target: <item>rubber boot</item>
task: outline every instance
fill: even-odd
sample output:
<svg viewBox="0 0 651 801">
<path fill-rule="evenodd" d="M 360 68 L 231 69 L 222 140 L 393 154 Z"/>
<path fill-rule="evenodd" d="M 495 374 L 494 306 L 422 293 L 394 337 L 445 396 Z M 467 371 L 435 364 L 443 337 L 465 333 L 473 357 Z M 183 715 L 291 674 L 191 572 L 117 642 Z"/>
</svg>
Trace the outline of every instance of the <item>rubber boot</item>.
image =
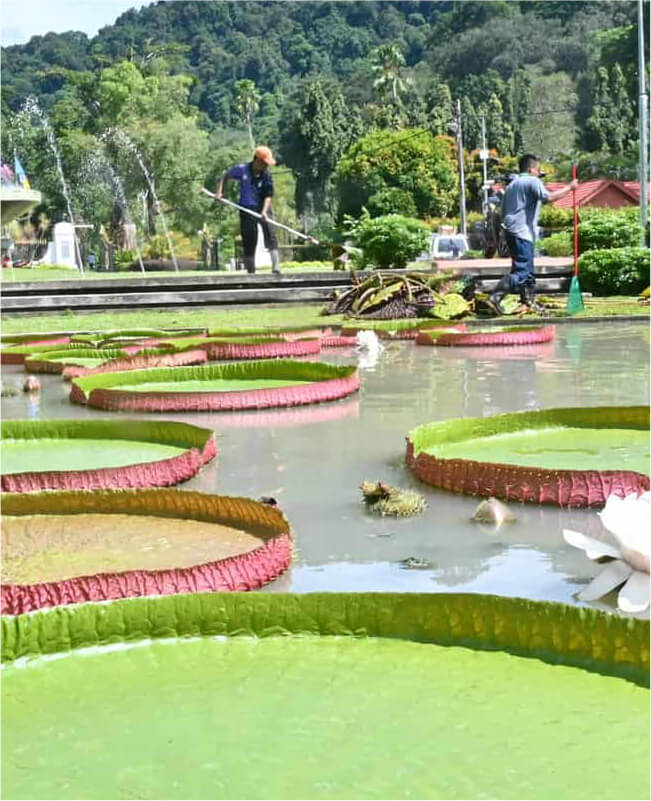
<svg viewBox="0 0 651 801">
<path fill-rule="evenodd" d="M 536 301 L 536 292 L 534 284 L 527 284 L 524 288 L 524 302 L 530 311 L 540 313 L 544 313 L 544 309 Z"/>
<path fill-rule="evenodd" d="M 510 292 L 510 279 L 509 275 L 505 275 L 500 280 L 488 299 L 488 305 L 499 315 L 505 314 L 500 304 L 501 300 Z"/>
<path fill-rule="evenodd" d="M 270 252 L 271 263 L 272 273 L 276 275 L 280 275 L 281 273 L 279 266 L 280 259 L 279 255 L 279 251 L 276 249 L 272 249 Z"/>
<path fill-rule="evenodd" d="M 251 274 L 255 274 L 255 257 L 244 257 L 243 262 L 247 273 Z"/>
</svg>

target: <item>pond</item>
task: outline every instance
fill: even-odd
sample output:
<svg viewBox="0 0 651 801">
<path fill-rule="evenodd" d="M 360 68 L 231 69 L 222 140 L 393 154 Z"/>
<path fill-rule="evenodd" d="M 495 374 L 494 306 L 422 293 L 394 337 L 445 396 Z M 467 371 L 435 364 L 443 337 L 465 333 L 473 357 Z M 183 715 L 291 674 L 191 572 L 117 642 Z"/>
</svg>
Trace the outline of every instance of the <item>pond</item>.
<svg viewBox="0 0 651 801">
<path fill-rule="evenodd" d="M 595 511 L 511 504 L 517 520 L 496 530 L 470 520 L 480 499 L 455 495 L 421 484 L 404 466 L 406 432 L 422 423 L 464 416 L 480 417 L 511 411 L 570 406 L 649 404 L 649 331 L 647 323 L 558 324 L 556 341 L 522 348 L 452 348 L 418 347 L 411 342 L 388 342 L 375 366 L 361 366 L 361 393 L 335 403 L 300 408 L 232 413 L 129 415 L 186 421 L 213 429 L 218 437 L 218 458 L 180 488 L 231 495 L 275 497 L 293 526 L 296 549 L 294 565 L 281 578 L 264 588 L 264 592 L 361 591 L 430 592 L 474 592 L 577 603 L 573 595 L 595 575 L 595 567 L 582 552 L 565 544 L 561 532 L 565 527 L 597 536 L 603 530 Z M 7 418 L 106 418 L 110 414 L 69 403 L 69 386 L 58 376 L 42 375 L 40 394 L 2 399 L 2 414 Z M 425 514 L 409 519 L 380 518 L 367 511 L 361 501 L 360 482 L 381 480 L 391 484 L 418 489 L 427 499 Z M 355 364 L 358 358 L 353 350 L 325 351 L 321 359 L 336 364 Z M 20 386 L 24 374 L 23 367 L 3 366 L 3 382 Z M 613 610 L 615 602 L 609 598 L 594 605 Z M 420 567 L 406 567 L 405 559 Z"/>
</svg>

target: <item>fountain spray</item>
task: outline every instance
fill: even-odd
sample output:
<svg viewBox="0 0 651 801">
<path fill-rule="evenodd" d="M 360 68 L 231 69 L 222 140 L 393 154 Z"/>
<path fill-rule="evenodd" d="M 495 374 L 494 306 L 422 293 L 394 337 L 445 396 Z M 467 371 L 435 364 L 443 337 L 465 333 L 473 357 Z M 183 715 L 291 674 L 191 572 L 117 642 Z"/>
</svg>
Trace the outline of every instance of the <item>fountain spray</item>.
<svg viewBox="0 0 651 801">
<path fill-rule="evenodd" d="M 56 139 L 48 118 L 44 111 L 40 107 L 37 100 L 34 96 L 29 96 L 26 100 L 21 109 L 20 114 L 25 116 L 36 117 L 45 133 L 48 144 L 54 156 L 58 175 L 70 222 L 73 227 L 75 248 L 76 256 L 81 274 L 85 276 L 83 261 L 81 256 L 69 192 L 63 171 L 60 153 L 57 144 Z"/>
<path fill-rule="evenodd" d="M 133 142 L 124 131 L 118 128 L 111 128 L 103 133 L 101 138 L 108 137 L 112 138 L 131 152 L 136 159 L 146 180 L 152 195 L 154 201 L 159 211 L 164 231 L 176 273 L 179 272 L 179 267 L 164 213 L 157 195 L 153 181 L 145 164 L 141 153 Z"/>
</svg>

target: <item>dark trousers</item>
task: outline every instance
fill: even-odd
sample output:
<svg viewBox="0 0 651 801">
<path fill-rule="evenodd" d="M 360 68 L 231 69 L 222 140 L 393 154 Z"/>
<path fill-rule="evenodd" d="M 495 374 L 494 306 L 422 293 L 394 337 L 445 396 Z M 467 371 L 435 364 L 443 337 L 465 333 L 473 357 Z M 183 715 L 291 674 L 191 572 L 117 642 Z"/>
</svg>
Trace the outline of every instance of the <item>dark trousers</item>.
<svg viewBox="0 0 651 801">
<path fill-rule="evenodd" d="M 244 259 L 254 259 L 257 245 L 258 233 L 258 223 L 262 226 L 265 248 L 270 251 L 278 248 L 277 240 L 272 226 L 267 222 L 259 220 L 244 212 L 240 212 L 240 229 L 242 238 Z"/>
<path fill-rule="evenodd" d="M 511 272 L 509 276 L 510 286 L 510 290 L 514 293 L 523 293 L 527 286 L 535 287 L 534 262 L 534 243 L 517 237 L 506 230 L 506 238 L 512 262 Z"/>
</svg>

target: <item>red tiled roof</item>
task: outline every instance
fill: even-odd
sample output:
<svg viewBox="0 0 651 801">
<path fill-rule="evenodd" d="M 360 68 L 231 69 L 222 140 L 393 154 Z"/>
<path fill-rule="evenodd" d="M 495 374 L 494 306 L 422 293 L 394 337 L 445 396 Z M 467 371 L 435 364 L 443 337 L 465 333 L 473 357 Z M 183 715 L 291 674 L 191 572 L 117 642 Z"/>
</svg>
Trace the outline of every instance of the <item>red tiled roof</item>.
<svg viewBox="0 0 651 801">
<path fill-rule="evenodd" d="M 623 198 L 635 204 L 639 202 L 639 182 L 623 181 L 608 179 L 597 179 L 580 183 L 577 189 L 577 202 L 579 206 L 590 205 L 592 201 L 596 199 L 599 194 L 608 188 L 622 194 Z M 567 195 L 553 202 L 553 206 L 569 208 L 573 207 L 573 193 L 568 193 Z M 568 186 L 568 182 L 548 182 L 545 187 L 552 193 Z"/>
</svg>

